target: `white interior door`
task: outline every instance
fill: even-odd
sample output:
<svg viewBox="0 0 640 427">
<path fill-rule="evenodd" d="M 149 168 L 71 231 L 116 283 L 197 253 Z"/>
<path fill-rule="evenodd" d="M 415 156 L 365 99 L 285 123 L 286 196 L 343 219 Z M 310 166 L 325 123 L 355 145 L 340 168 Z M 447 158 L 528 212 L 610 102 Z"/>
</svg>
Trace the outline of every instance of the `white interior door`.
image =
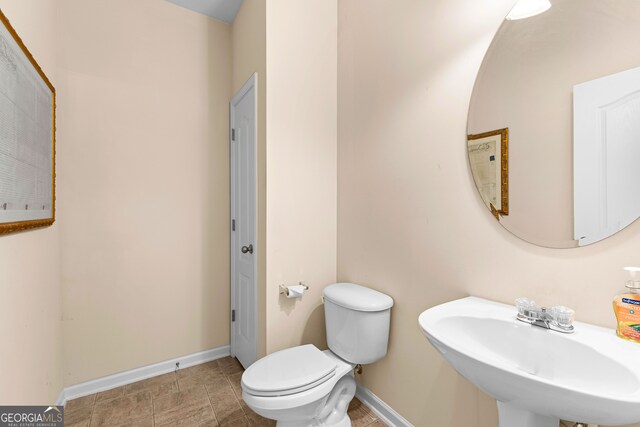
<svg viewBox="0 0 640 427">
<path fill-rule="evenodd" d="M 257 222 L 256 207 L 257 203 L 256 180 L 257 175 L 256 166 L 257 137 L 256 118 L 257 79 L 255 73 L 233 98 L 230 105 L 231 137 L 230 145 L 231 165 L 231 282 L 231 354 L 236 357 L 245 368 L 255 362 L 257 358 L 257 244 L 256 236 Z"/>
<path fill-rule="evenodd" d="M 637 219 L 640 214 L 640 142 L 640 67 L 574 86 L 574 236 L 580 246 L 599 241 L 622 229 Z"/>
</svg>

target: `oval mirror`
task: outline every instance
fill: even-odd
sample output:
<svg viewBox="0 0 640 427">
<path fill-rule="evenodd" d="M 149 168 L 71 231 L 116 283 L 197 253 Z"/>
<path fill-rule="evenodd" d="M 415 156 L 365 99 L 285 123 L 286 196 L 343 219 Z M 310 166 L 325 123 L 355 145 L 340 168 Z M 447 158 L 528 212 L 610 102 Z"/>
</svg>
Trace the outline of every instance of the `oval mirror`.
<svg viewBox="0 0 640 427">
<path fill-rule="evenodd" d="M 541 246 L 563 248 L 582 246 L 602 240 L 627 226 L 640 216 L 640 31 L 640 0 L 551 0 L 552 7 L 542 14 L 524 19 L 504 21 L 487 52 L 475 83 L 469 110 L 467 149 L 471 171 L 484 204 L 504 227 L 520 238 Z"/>
</svg>

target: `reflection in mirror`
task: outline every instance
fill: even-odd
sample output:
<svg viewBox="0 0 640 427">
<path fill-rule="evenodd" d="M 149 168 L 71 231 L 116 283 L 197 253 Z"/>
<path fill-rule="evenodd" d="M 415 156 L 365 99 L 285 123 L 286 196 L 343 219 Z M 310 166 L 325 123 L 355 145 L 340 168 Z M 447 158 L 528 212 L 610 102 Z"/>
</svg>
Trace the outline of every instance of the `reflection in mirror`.
<svg viewBox="0 0 640 427">
<path fill-rule="evenodd" d="M 508 128 L 498 130 L 475 135 L 468 135 L 468 151 L 470 167 L 479 192 L 485 204 L 490 210 L 496 219 L 509 214 L 508 195 Z"/>
<path fill-rule="evenodd" d="M 640 67 L 583 83 L 574 87 L 574 140 L 579 142 L 574 145 L 574 235 L 580 245 L 592 243 L 607 237 L 625 227 L 638 218 L 640 209 Z"/>
<path fill-rule="evenodd" d="M 601 240 L 624 228 L 640 216 L 640 69 L 640 50 L 636 47 L 640 36 L 640 0 L 552 0 L 552 7 L 543 14 L 522 20 L 504 21 L 487 52 L 476 81 L 470 105 L 468 131 L 470 135 L 484 134 L 493 130 L 508 128 L 508 215 L 499 214 L 497 218 L 502 225 L 520 238 L 542 246 L 562 248 L 581 246 Z M 483 201 L 491 209 L 491 184 L 487 181 L 490 168 L 479 168 L 476 151 L 469 156 L 472 172 Z"/>
</svg>

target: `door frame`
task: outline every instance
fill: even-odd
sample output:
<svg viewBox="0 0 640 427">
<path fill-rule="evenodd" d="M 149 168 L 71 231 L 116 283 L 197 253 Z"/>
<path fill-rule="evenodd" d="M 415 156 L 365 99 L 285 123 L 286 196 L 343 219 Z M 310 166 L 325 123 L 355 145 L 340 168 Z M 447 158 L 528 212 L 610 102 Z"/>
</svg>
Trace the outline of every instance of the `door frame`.
<svg viewBox="0 0 640 427">
<path fill-rule="evenodd" d="M 257 165 L 258 161 L 257 152 L 258 124 L 258 76 L 256 71 L 244 84 L 232 98 L 229 105 L 229 137 L 230 181 L 230 264 L 230 310 L 229 314 L 230 324 L 230 354 L 235 357 L 235 332 L 236 322 L 231 320 L 233 310 L 237 308 L 236 271 L 236 266 L 239 249 L 236 244 L 232 222 L 236 218 L 235 205 L 237 183 L 235 179 L 236 150 L 234 150 L 232 134 L 235 121 L 235 107 L 242 98 L 252 89 L 254 90 L 254 136 L 253 147 L 255 163 L 254 167 L 255 187 L 255 197 L 254 204 L 255 208 L 254 223 L 255 234 L 254 239 L 253 265 L 254 273 L 254 317 L 255 321 L 253 326 L 255 339 L 253 346 L 255 354 L 254 360 L 258 360 L 258 258 L 259 254 L 258 219 L 258 171 Z"/>
</svg>

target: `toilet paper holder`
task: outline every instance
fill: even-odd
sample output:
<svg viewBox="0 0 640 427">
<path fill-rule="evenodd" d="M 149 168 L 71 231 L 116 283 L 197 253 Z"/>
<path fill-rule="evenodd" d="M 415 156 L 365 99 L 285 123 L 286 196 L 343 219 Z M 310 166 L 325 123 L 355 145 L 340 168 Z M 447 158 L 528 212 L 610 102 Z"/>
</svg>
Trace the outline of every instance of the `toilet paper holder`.
<svg viewBox="0 0 640 427">
<path fill-rule="evenodd" d="M 283 284 L 281 285 L 279 285 L 279 294 L 284 294 L 285 296 L 289 296 L 289 290 L 287 286 Z M 309 286 L 305 285 L 303 282 L 299 282 L 298 285 L 302 286 L 305 291 L 310 289 Z"/>
</svg>

